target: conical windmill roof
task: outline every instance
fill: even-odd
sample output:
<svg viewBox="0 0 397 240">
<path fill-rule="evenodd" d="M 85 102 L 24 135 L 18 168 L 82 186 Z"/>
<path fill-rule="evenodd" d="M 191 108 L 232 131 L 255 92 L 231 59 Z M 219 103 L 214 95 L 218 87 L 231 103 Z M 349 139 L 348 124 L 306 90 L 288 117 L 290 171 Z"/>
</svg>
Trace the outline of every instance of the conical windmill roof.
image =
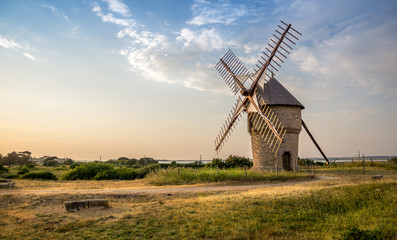
<svg viewBox="0 0 397 240">
<path fill-rule="evenodd" d="M 261 96 L 266 103 L 271 106 L 279 105 L 280 106 L 297 106 L 301 108 L 302 109 L 304 109 L 304 107 L 286 88 L 278 81 L 274 78 L 271 78 L 268 82 L 264 84 L 263 92 L 259 91 Z"/>
</svg>

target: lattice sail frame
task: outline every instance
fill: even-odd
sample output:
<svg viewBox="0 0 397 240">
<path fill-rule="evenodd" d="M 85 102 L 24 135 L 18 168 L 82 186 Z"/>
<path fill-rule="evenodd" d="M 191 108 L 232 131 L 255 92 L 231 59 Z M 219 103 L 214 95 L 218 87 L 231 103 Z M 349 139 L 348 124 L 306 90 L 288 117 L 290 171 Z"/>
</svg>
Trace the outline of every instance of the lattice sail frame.
<svg viewBox="0 0 397 240">
<path fill-rule="evenodd" d="M 283 40 L 288 40 L 290 43 L 295 44 L 288 36 L 292 36 L 295 40 L 300 40 L 289 31 L 291 30 L 300 35 L 298 31 L 292 28 L 291 24 L 287 24 L 281 21 L 286 27 L 277 26 L 284 32 L 275 31 L 279 36 L 272 34 L 276 40 L 271 38 L 266 49 L 256 65 L 257 69 L 254 69 L 254 74 L 250 73 L 234 53 L 229 49 L 225 55 L 223 56 L 215 67 L 226 83 L 231 89 L 234 94 L 240 92 L 244 99 L 238 98 L 236 103 L 215 140 L 215 149 L 218 153 L 226 142 L 233 131 L 243 112 L 248 112 L 259 113 L 249 115 L 249 121 L 251 121 L 255 129 L 259 129 L 259 133 L 267 144 L 267 146 L 276 156 L 285 135 L 286 131 L 280 120 L 267 104 L 260 96 L 259 91 L 263 91 L 262 87 L 269 81 L 271 77 L 275 76 L 273 70 L 279 71 L 274 65 L 281 66 L 275 59 L 283 63 L 282 57 L 286 58 L 290 52 L 284 48 L 293 49 Z M 273 69 L 269 71 L 269 65 Z M 275 46 L 271 45 L 270 42 L 274 43 Z M 266 62 L 262 64 L 261 59 Z M 247 84 L 251 87 L 246 88 Z"/>
</svg>

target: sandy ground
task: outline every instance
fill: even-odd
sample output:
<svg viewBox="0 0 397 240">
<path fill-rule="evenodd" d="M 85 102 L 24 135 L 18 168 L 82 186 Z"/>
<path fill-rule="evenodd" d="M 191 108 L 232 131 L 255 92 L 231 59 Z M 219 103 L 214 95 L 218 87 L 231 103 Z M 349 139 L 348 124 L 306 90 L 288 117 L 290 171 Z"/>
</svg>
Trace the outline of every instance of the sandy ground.
<svg viewBox="0 0 397 240">
<path fill-rule="evenodd" d="M 20 182 L 22 186 L 18 186 L 18 181 L 14 189 L 0 189 L 0 195 L 32 195 L 40 195 L 69 194 L 114 194 L 131 195 L 164 194 L 187 194 L 205 192 L 211 193 L 216 192 L 227 192 L 246 191 L 255 189 L 281 187 L 286 186 L 305 185 L 316 182 L 327 180 L 338 179 L 330 176 L 317 176 L 315 179 L 307 181 L 286 182 L 276 183 L 254 183 L 247 185 L 217 185 L 213 184 L 207 185 L 202 184 L 200 185 L 164 186 L 159 187 L 143 185 L 139 186 L 126 186 L 126 184 L 121 185 L 121 184 L 113 186 L 106 184 L 103 189 L 82 189 L 68 188 L 64 189 L 60 188 L 52 188 L 46 189 L 44 188 L 30 189 L 29 186 L 24 186 L 24 182 Z"/>
</svg>

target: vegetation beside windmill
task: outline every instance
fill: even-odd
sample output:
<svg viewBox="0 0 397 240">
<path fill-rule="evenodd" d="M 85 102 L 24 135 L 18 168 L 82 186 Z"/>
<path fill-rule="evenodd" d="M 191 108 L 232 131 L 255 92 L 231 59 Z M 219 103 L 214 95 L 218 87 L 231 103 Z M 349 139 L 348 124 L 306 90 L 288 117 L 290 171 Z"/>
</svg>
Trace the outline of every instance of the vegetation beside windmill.
<svg viewBox="0 0 397 240">
<path fill-rule="evenodd" d="M 315 172 L 321 176 L 323 180 L 295 183 L 279 183 L 249 190 L 185 192 L 164 194 L 169 185 L 157 193 L 153 191 L 158 187 L 151 187 L 151 193 L 129 194 L 121 190 L 133 187 L 140 189 L 149 187 L 147 180 L 156 173 L 149 174 L 149 178 L 131 181 L 95 181 L 89 180 L 67 181 L 47 181 L 15 180 L 21 194 L 14 193 L 0 194 L 0 213 L 5 218 L 0 218 L 0 239 L 12 239 L 16 236 L 21 239 L 30 239 L 33 235 L 37 239 L 200 239 L 376 239 L 396 239 L 397 233 L 396 223 L 397 207 L 397 171 L 383 166 L 368 167 L 365 176 L 359 167 L 346 167 L 338 166 L 332 167 L 318 167 Z M 74 213 L 65 212 L 62 204 L 67 200 L 105 198 L 111 203 L 111 208 L 100 210 L 84 209 Z M 85 190 L 110 190 L 110 193 L 72 192 Z M 384 179 L 375 181 L 370 180 L 370 175 L 382 174 Z M 200 168 L 216 172 L 213 168 Z M 42 193 L 32 194 L 33 189 Z M 171 171 L 176 172 L 177 167 Z M 231 169 L 223 171 L 235 171 Z M 27 195 L 24 191 L 30 191 Z"/>
</svg>

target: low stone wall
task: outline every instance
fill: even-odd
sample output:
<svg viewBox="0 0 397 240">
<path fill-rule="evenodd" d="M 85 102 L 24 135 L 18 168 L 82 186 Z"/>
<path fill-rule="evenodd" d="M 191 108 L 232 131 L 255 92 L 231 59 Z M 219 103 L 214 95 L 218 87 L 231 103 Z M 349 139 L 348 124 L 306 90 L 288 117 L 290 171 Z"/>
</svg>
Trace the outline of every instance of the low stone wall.
<svg viewBox="0 0 397 240">
<path fill-rule="evenodd" d="M 75 201 L 71 201 L 65 202 L 65 207 L 68 212 L 70 212 L 79 211 L 79 210 L 84 208 L 99 207 L 107 208 L 110 207 L 108 200 L 104 199 L 89 199 L 87 200 Z"/>
<path fill-rule="evenodd" d="M 15 182 L 11 182 L 13 181 L 9 179 L 0 179 L 0 188 L 14 188 L 15 186 Z"/>
</svg>

